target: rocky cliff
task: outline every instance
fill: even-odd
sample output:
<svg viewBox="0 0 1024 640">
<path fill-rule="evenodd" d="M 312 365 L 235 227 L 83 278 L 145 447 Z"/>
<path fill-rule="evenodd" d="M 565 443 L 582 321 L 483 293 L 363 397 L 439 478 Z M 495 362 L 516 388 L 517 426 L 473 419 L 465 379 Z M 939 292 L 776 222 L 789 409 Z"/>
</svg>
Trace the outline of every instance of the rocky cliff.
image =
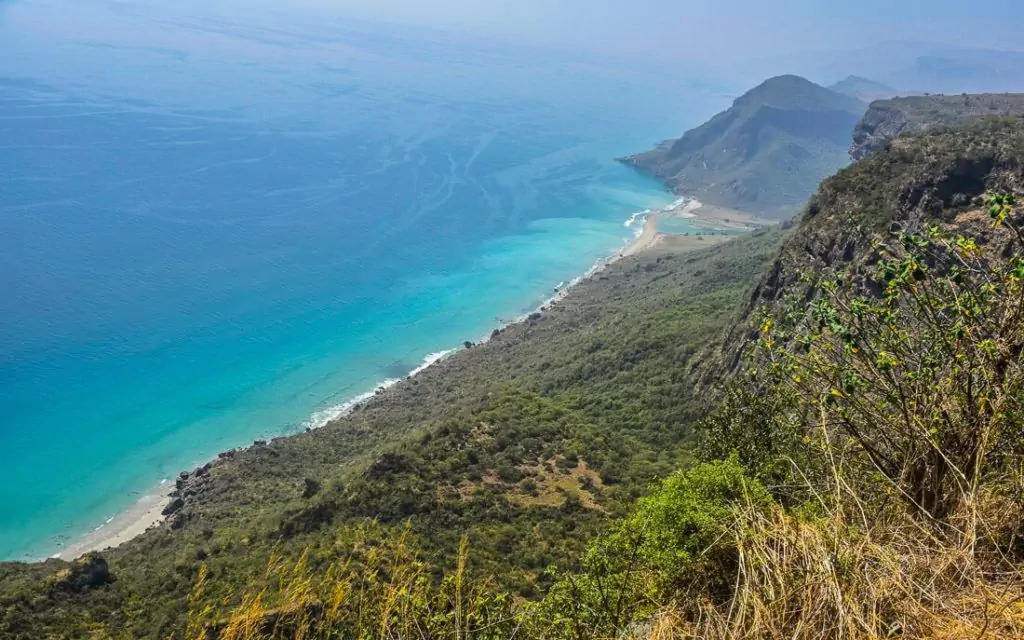
<svg viewBox="0 0 1024 640">
<path fill-rule="evenodd" d="M 922 132 L 936 126 L 953 125 L 984 117 L 1024 115 L 1024 94 L 965 94 L 953 96 L 940 95 L 904 97 L 873 102 L 854 130 L 850 155 L 855 160 L 860 160 L 884 147 L 887 142 L 905 133 Z"/>
<path fill-rule="evenodd" d="M 979 212 L 987 192 L 1000 192 L 1024 196 L 1024 118 L 994 118 L 955 127 L 934 127 L 924 134 L 901 137 L 871 156 L 856 163 L 823 182 L 793 232 L 742 307 L 735 322 L 717 345 L 696 361 L 694 371 L 700 387 L 710 387 L 742 368 L 744 355 L 757 337 L 763 311 L 774 311 L 791 298 L 814 299 L 821 276 L 831 273 L 841 274 L 844 281 L 872 296 L 872 279 L 880 257 L 875 248 L 875 240 L 897 232 L 935 224 L 969 228 L 972 235 L 996 242 L 987 217 Z"/>
</svg>

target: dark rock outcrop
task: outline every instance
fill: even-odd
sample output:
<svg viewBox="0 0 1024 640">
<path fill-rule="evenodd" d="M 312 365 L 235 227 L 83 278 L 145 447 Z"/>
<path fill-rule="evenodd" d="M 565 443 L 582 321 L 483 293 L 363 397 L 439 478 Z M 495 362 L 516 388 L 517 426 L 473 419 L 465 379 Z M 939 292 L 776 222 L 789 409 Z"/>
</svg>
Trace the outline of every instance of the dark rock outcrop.
<svg viewBox="0 0 1024 640">
<path fill-rule="evenodd" d="M 184 500 L 180 497 L 174 497 L 171 501 L 162 511 L 162 516 L 169 516 L 179 511 L 184 505 Z"/>
<path fill-rule="evenodd" d="M 106 560 L 98 554 L 90 553 L 74 561 L 55 575 L 54 588 L 61 590 L 75 592 L 81 592 L 108 584 L 114 581 Z"/>
<path fill-rule="evenodd" d="M 387 452 L 382 455 L 371 465 L 366 474 L 366 477 L 371 480 L 378 480 L 396 472 L 408 471 L 412 468 L 410 460 L 405 456 L 397 453 Z"/>
<path fill-rule="evenodd" d="M 952 96 L 937 95 L 905 97 L 873 102 L 864 116 L 854 129 L 850 155 L 853 160 L 860 160 L 884 148 L 888 142 L 905 133 L 921 133 L 937 126 L 959 125 L 980 118 L 998 116 L 1024 116 L 1024 94 L 964 94 Z"/>
<path fill-rule="evenodd" d="M 302 495 L 304 499 L 309 499 L 321 491 L 321 485 L 318 481 L 308 478 L 304 479 L 304 485 Z"/>
</svg>

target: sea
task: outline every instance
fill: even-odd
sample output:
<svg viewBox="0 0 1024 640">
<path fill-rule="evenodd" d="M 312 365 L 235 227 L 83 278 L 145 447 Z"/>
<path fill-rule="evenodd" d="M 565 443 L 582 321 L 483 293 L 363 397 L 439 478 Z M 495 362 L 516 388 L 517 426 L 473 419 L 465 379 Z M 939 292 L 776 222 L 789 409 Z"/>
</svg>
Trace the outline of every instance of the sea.
<svg viewBox="0 0 1024 640">
<path fill-rule="evenodd" d="M 219 451 L 320 426 L 381 385 L 401 379 L 528 311 L 635 237 L 643 218 L 635 213 L 663 207 L 675 199 L 658 184 L 613 161 L 679 133 L 723 104 L 716 86 L 618 53 L 583 53 L 409 26 L 363 22 L 323 7 L 289 8 L 285 3 L 129 0 L 0 0 L 0 559 L 46 558 Z"/>
</svg>

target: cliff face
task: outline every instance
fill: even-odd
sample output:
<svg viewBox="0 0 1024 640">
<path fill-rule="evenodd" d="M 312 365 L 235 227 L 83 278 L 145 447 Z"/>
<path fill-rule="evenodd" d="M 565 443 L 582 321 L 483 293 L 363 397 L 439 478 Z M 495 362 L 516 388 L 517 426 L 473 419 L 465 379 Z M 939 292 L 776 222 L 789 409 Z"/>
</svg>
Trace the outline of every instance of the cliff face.
<svg viewBox="0 0 1024 640">
<path fill-rule="evenodd" d="M 860 100 L 828 90 L 797 76 L 782 76 L 768 80 L 736 100 L 731 108 L 676 140 L 667 141 L 654 150 L 622 159 L 628 164 L 657 177 L 678 193 L 698 198 L 709 203 L 768 216 L 785 217 L 792 214 L 813 192 L 820 180 L 848 162 L 845 154 L 850 132 L 866 108 Z"/>
<path fill-rule="evenodd" d="M 976 94 L 949 96 L 919 96 L 898 98 L 873 102 L 853 133 L 853 144 L 849 153 L 854 160 L 860 160 L 883 148 L 887 142 L 905 133 L 919 133 L 937 126 L 960 124 L 977 118 L 995 116 L 1024 116 L 1024 94 Z"/>
<path fill-rule="evenodd" d="M 879 258 L 873 241 L 880 236 L 933 224 L 946 224 L 970 230 L 971 234 L 994 243 L 1001 241 L 990 227 L 987 215 L 977 213 L 987 192 L 998 192 L 1024 196 L 1024 118 L 987 119 L 955 128 L 937 128 L 921 135 L 898 138 L 876 153 L 824 181 L 790 237 L 741 308 L 736 321 L 717 344 L 696 360 L 694 371 L 700 387 L 708 387 L 741 369 L 744 355 L 758 335 L 762 310 L 775 310 L 792 296 L 809 300 L 817 295 L 817 283 L 823 274 L 836 273 L 866 295 L 874 295 L 872 280 Z"/>
</svg>

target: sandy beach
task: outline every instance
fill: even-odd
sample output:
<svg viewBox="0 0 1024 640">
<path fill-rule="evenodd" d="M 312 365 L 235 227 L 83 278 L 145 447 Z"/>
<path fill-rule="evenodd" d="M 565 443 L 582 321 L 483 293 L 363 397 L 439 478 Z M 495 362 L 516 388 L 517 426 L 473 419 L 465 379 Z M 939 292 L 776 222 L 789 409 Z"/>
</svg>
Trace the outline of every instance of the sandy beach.
<svg viewBox="0 0 1024 640">
<path fill-rule="evenodd" d="M 729 236 L 718 234 L 695 234 L 686 236 L 660 232 L 658 228 L 659 217 L 680 217 L 697 219 L 708 223 L 708 229 L 738 229 L 748 230 L 764 223 L 750 215 L 717 207 L 709 207 L 694 199 L 688 199 L 677 207 L 664 210 L 647 216 L 640 234 L 627 248 L 600 264 L 591 272 L 573 282 L 573 284 L 599 271 L 614 261 L 638 255 L 663 245 L 668 251 L 692 250 L 710 246 L 729 240 Z M 107 523 L 70 544 L 55 556 L 69 561 L 91 551 L 101 551 L 116 547 L 133 539 L 164 520 L 162 511 L 171 499 L 169 494 L 174 488 L 173 482 L 156 487 L 126 511 L 118 514 Z M 541 308 L 557 303 L 571 291 L 571 285 L 560 289 L 555 296 L 544 302 Z"/>
<path fill-rule="evenodd" d="M 777 224 L 778 221 L 769 220 L 744 212 L 719 206 L 705 204 L 696 199 L 689 198 L 681 206 L 671 210 L 667 213 L 682 218 L 695 219 L 713 226 L 721 230 L 751 230 L 755 228 Z"/>
<path fill-rule="evenodd" d="M 660 235 L 658 231 L 658 216 L 652 214 L 646 218 L 640 235 L 625 250 L 620 253 L 620 257 L 629 257 L 641 252 L 652 247 L 659 241 Z"/>
<path fill-rule="evenodd" d="M 674 206 L 663 209 L 657 214 L 651 214 L 646 218 L 640 235 L 623 251 L 616 258 L 624 258 L 633 256 L 665 243 L 671 243 L 673 249 L 677 250 L 710 246 L 730 238 L 721 232 L 748 232 L 764 226 L 776 224 L 778 222 L 759 218 L 748 213 L 717 206 L 705 204 L 694 198 L 687 198 Z M 695 231 L 684 236 L 675 233 L 658 231 L 659 219 L 681 218 L 693 221 Z"/>
<path fill-rule="evenodd" d="M 91 551 L 101 551 L 118 546 L 140 535 L 153 526 L 163 521 L 162 511 L 170 501 L 169 493 L 174 487 L 174 483 L 167 483 L 140 499 L 129 509 L 116 515 L 107 523 L 73 542 L 73 543 L 54 556 L 64 560 L 71 560 Z"/>
</svg>

